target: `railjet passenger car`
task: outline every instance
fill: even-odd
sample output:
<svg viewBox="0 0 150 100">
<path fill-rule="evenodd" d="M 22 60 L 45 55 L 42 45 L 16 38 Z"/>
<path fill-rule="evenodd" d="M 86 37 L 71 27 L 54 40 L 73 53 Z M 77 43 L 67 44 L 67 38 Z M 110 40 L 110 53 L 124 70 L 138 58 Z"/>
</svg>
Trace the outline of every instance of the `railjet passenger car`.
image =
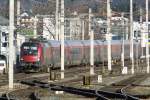
<svg viewBox="0 0 150 100">
<path fill-rule="evenodd" d="M 37 70 L 46 68 L 50 66 L 53 67 L 60 67 L 61 62 L 60 59 L 61 54 L 60 49 L 61 46 L 60 41 L 52 40 L 48 41 L 34 41 L 24 42 L 21 47 L 21 55 L 20 59 L 21 67 L 24 69 L 30 69 Z M 84 64 L 89 64 L 90 62 L 90 40 L 67 40 L 63 43 L 65 43 L 65 66 L 79 65 Z M 94 41 L 94 58 L 95 64 L 101 63 L 103 62 L 107 62 L 107 41 L 95 40 Z M 111 43 L 112 60 L 119 60 L 121 59 L 122 47 L 122 41 L 120 40 L 112 40 Z M 125 40 L 124 43 L 124 51 L 125 59 L 129 59 L 130 55 L 130 44 L 128 40 Z M 139 47 L 133 51 L 136 58 L 141 56 L 141 47 L 140 43 L 134 42 L 134 48 L 137 46 Z M 138 56 L 135 51 L 138 49 L 138 53 L 139 51 Z"/>
</svg>

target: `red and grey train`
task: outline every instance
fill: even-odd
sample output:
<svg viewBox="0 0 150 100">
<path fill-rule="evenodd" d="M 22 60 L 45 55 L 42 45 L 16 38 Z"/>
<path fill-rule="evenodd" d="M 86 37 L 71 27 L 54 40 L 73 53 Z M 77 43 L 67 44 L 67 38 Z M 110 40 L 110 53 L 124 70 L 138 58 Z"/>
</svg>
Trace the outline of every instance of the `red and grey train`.
<svg viewBox="0 0 150 100">
<path fill-rule="evenodd" d="M 27 69 L 40 69 L 49 66 L 56 67 L 60 67 L 60 41 L 52 40 L 48 40 L 50 41 L 45 41 L 41 42 L 35 41 L 24 42 L 21 47 L 21 52 L 20 61 L 22 68 Z M 89 64 L 90 62 L 90 40 L 67 40 L 63 43 L 65 43 L 65 66 L 79 65 L 82 64 Z M 107 62 L 107 41 L 95 40 L 94 41 L 94 57 L 95 63 L 98 63 Z M 119 60 L 121 59 L 122 45 L 122 41 L 120 40 L 113 40 L 112 39 L 111 44 L 112 60 Z M 124 43 L 124 51 L 125 59 L 129 59 L 130 55 L 130 44 L 128 40 L 125 40 Z M 138 46 L 138 57 L 142 56 L 141 55 L 141 48 L 140 43 L 134 42 L 134 46 Z M 135 49 L 134 49 L 134 53 L 137 53 L 135 51 L 137 48 Z M 135 54 L 134 55 L 137 57 L 137 55 Z"/>
</svg>

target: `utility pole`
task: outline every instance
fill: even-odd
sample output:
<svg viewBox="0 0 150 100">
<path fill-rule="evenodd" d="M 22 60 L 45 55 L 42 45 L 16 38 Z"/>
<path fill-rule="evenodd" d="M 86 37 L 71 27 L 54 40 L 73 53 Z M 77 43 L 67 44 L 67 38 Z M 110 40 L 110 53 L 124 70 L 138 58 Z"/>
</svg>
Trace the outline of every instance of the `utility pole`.
<svg viewBox="0 0 150 100">
<path fill-rule="evenodd" d="M 58 40 L 61 40 L 61 13 L 59 11 L 58 16 Z"/>
<path fill-rule="evenodd" d="M 134 61 L 133 48 L 133 0 L 130 0 L 130 57 L 132 64 L 131 73 L 134 74 Z"/>
<path fill-rule="evenodd" d="M 107 47 L 108 51 L 108 70 L 111 71 L 112 70 L 111 65 L 111 37 L 110 28 L 111 22 L 110 24 L 111 16 L 111 11 L 110 4 L 110 0 L 107 0 L 107 34 L 106 39 L 107 37 L 108 46 L 107 44 L 108 48 Z"/>
<path fill-rule="evenodd" d="M 82 40 L 84 40 L 84 34 L 85 36 L 84 32 L 85 34 L 85 28 L 84 21 L 85 20 L 81 19 L 82 27 Z"/>
<path fill-rule="evenodd" d="M 61 36 L 61 79 L 64 79 L 64 0 L 61 0 L 61 34 L 60 32 Z"/>
<path fill-rule="evenodd" d="M 20 26 L 20 0 L 17 0 L 17 25 Z"/>
<path fill-rule="evenodd" d="M 56 6 L 55 19 L 56 23 L 55 21 L 56 25 L 55 27 L 56 31 L 56 36 L 55 36 L 57 41 L 58 40 L 60 39 L 58 38 L 59 36 L 58 37 L 59 33 L 58 30 L 59 32 L 58 27 L 58 21 L 59 13 L 58 15 L 59 11 L 59 0 L 56 0 Z"/>
<path fill-rule="evenodd" d="M 122 37 L 123 35 L 122 40 L 122 56 L 121 54 L 122 62 L 122 66 L 124 69 L 124 33 L 125 35 L 124 30 L 124 14 L 123 12 L 121 18 L 122 16 L 122 33 L 123 31 Z"/>
<path fill-rule="evenodd" d="M 90 71 L 90 75 L 94 75 L 94 31 L 92 30 L 90 34 L 90 66 L 91 64 Z"/>
<path fill-rule="evenodd" d="M 149 9 L 148 6 L 149 8 L 148 3 L 149 3 L 148 0 L 146 0 L 146 39 L 147 37 L 146 46 L 146 54 L 147 68 L 147 72 L 148 74 L 150 70 L 149 63 L 149 42 L 148 44 L 149 36 L 148 27 L 148 23 L 149 19 L 148 18 L 148 13 Z"/>
<path fill-rule="evenodd" d="M 89 10 L 89 29 L 90 43 L 90 75 L 94 75 L 94 33 L 92 29 L 91 31 L 91 15 L 92 11 L 90 7 Z"/>
<path fill-rule="evenodd" d="M 75 19 L 74 22 L 75 26 L 73 27 L 75 27 L 74 31 L 75 33 L 74 38 L 76 41 L 77 37 L 77 19 Z"/>
<path fill-rule="evenodd" d="M 69 37 L 70 41 L 72 38 L 72 33 L 71 35 L 72 31 L 71 33 L 72 26 L 71 22 L 68 18 L 69 26 L 69 31 L 70 37 L 69 35 L 70 39 Z"/>
<path fill-rule="evenodd" d="M 91 15 L 92 11 L 90 7 L 89 9 L 89 20 L 88 18 L 89 22 L 89 35 L 90 37 L 91 29 Z"/>
<path fill-rule="evenodd" d="M 21 5 L 20 1 L 21 0 L 17 0 L 17 30 L 20 29 L 20 3 Z M 14 52 L 16 52 L 16 50 L 18 49 L 14 48 Z M 15 47 L 20 48 L 18 45 Z M 16 55 L 13 56 L 16 58 Z M 19 33 L 18 31 L 17 34 Z M 18 41 L 17 38 L 16 40 Z M 16 61 L 15 60 L 15 62 L 16 62 Z"/>
<path fill-rule="evenodd" d="M 38 20 L 36 15 L 35 14 L 34 21 L 34 38 L 38 37 L 37 36 L 37 22 Z"/>
<path fill-rule="evenodd" d="M 9 0 L 9 89 L 13 89 L 13 83 L 14 75 L 13 77 L 14 71 L 13 72 L 14 65 L 14 43 L 13 45 L 14 41 L 13 43 L 14 37 L 14 0 Z"/>
<path fill-rule="evenodd" d="M 144 56 L 143 51 L 143 46 L 144 48 L 143 44 L 145 44 L 144 41 L 143 36 L 144 38 L 143 34 L 144 36 L 142 29 L 143 31 L 142 25 L 142 21 L 143 17 L 142 19 L 142 14 L 143 10 L 142 12 L 142 7 L 140 7 L 140 28 L 141 32 L 140 30 L 141 34 L 141 46 L 142 50 L 141 48 L 142 58 Z"/>
</svg>

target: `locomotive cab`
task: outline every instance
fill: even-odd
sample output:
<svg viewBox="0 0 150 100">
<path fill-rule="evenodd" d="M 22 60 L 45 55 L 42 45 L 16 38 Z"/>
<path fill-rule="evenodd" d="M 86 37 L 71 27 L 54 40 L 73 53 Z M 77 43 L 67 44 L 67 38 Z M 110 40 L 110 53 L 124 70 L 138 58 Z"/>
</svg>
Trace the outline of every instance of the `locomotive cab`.
<svg viewBox="0 0 150 100">
<path fill-rule="evenodd" d="M 31 66 L 31 70 L 33 68 L 38 68 L 40 65 L 41 49 L 41 47 L 39 43 L 30 42 L 26 42 L 22 44 L 21 48 L 21 52 L 20 56 L 21 54 L 20 60 L 21 66 L 25 67 L 29 67 L 26 69 L 30 69 Z"/>
</svg>

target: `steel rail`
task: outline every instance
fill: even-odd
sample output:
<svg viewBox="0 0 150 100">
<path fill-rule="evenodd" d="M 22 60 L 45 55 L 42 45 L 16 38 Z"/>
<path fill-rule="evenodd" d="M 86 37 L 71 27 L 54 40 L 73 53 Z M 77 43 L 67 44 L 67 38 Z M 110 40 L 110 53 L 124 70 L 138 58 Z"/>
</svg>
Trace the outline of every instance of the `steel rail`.
<svg viewBox="0 0 150 100">
<path fill-rule="evenodd" d="M 129 88 L 130 86 L 131 88 L 131 84 L 129 85 L 128 85 L 122 88 L 121 91 L 122 94 L 125 95 L 127 100 L 140 100 L 140 99 L 134 96 L 130 95 L 126 93 L 125 94 L 125 89 Z"/>
</svg>

